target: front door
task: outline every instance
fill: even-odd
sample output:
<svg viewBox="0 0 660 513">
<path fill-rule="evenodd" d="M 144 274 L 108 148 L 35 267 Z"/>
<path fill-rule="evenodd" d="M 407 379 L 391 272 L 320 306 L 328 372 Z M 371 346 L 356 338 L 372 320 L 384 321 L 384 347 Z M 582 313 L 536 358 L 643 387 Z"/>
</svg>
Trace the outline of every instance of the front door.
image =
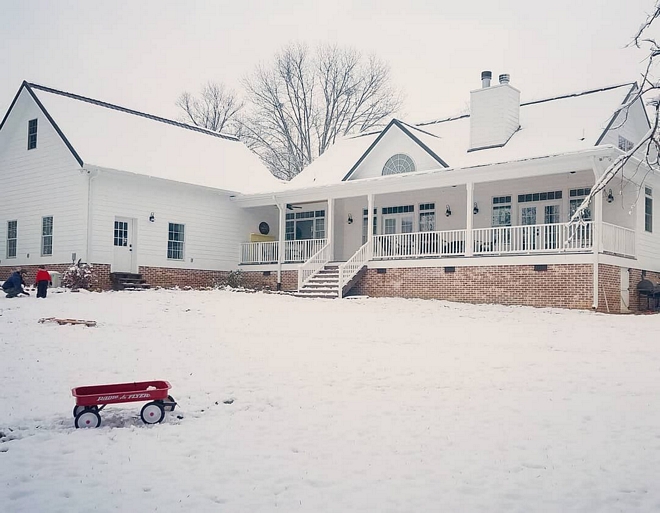
<svg viewBox="0 0 660 513">
<path fill-rule="evenodd" d="M 386 242 L 395 255 L 407 255 L 412 254 L 413 248 L 413 236 L 404 234 L 412 234 L 413 230 L 414 218 L 412 213 L 407 213 L 403 214 L 392 214 L 383 216 L 383 235 L 399 235 L 392 238 Z"/>
<path fill-rule="evenodd" d="M 137 272 L 135 244 L 135 220 L 130 218 L 116 217 L 114 222 L 113 241 L 113 259 L 112 272 L 118 272 L 133 273 Z"/>
</svg>

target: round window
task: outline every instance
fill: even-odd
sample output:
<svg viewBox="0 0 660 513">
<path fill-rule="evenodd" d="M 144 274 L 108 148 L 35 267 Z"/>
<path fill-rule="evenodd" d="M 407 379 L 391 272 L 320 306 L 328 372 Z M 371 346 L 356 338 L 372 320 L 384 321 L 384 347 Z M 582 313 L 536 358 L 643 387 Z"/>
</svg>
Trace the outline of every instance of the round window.
<svg viewBox="0 0 660 513">
<path fill-rule="evenodd" d="M 382 171 L 382 175 L 388 175 L 406 173 L 415 171 L 415 165 L 412 159 L 408 156 L 404 154 L 396 154 L 388 159 L 384 166 Z"/>
</svg>

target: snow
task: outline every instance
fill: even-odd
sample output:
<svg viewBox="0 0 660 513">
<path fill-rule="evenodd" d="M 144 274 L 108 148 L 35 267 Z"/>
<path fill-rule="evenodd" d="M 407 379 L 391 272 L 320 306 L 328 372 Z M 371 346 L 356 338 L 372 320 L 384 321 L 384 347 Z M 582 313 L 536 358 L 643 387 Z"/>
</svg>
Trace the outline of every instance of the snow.
<svg viewBox="0 0 660 513">
<path fill-rule="evenodd" d="M 73 98 L 41 89 L 39 85 L 32 85 L 32 89 L 85 164 L 230 191 L 248 193 L 277 190 L 283 186 L 282 182 L 274 177 L 255 154 L 242 143 L 235 139 L 226 139 Z"/>
<path fill-rule="evenodd" d="M 463 168 L 563 154 L 593 148 L 613 115 L 621 105 L 631 88 L 631 83 L 582 94 L 577 93 L 546 101 L 538 100 L 534 103 L 521 104 L 520 113 L 520 130 L 516 132 L 504 147 L 468 152 L 470 143 L 470 117 L 466 116 L 416 125 L 406 124 L 415 136 L 453 169 Z M 337 143 L 292 180 L 291 187 L 306 187 L 339 183 L 378 136 L 378 133 L 360 137 L 345 139 Z M 438 164 L 438 172 L 444 169 Z"/>
<path fill-rule="evenodd" d="M 656 316 L 609 316 L 585 312 L 396 299 L 313 300 L 273 294 L 220 291 L 162 291 L 52 294 L 45 300 L 0 298 L 0 432 L 0 503 L 4 512 L 138 511 L 317 512 L 534 511 L 650 511 L 660 509 L 657 470 L 660 466 L 658 391 L 660 317 Z M 138 417 L 141 404 L 113 405 L 102 411 L 103 425 L 94 431 L 73 429 L 71 387 L 148 379 L 167 379 L 180 406 L 160 425 L 144 426 Z M 99 321 L 96 328 L 37 323 L 38 318 L 55 316 Z"/>
</svg>

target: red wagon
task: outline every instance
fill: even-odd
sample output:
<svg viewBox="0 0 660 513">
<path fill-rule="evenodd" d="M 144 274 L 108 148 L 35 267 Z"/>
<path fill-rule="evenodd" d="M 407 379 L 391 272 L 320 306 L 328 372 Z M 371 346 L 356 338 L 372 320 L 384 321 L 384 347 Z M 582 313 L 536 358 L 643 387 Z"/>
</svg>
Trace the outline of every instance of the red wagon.
<svg viewBox="0 0 660 513">
<path fill-rule="evenodd" d="M 113 384 L 78 387 L 72 389 L 72 394 L 75 398 L 76 402 L 73 412 L 76 428 L 95 428 L 100 426 L 101 422 L 100 411 L 104 409 L 107 404 L 150 401 L 141 408 L 140 417 L 145 424 L 155 424 L 162 421 L 166 411 L 173 411 L 177 403 L 169 393 L 171 386 L 168 381 L 146 381 L 141 382 Z"/>
</svg>

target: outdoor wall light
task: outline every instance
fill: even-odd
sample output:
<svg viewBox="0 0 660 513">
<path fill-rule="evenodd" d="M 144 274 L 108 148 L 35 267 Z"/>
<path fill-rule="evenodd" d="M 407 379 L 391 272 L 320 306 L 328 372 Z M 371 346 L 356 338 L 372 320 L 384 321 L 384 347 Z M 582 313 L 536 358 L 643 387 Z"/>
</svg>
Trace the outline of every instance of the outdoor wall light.
<svg viewBox="0 0 660 513">
<path fill-rule="evenodd" d="M 446 209 L 445 214 L 447 217 L 451 216 L 452 213 L 449 205 L 446 205 Z"/>
<path fill-rule="evenodd" d="M 607 195 L 606 199 L 608 203 L 612 203 L 614 200 L 614 196 L 611 188 L 610 188 Z"/>
<path fill-rule="evenodd" d="M 153 223 L 155 221 L 155 217 L 154 212 L 151 212 L 149 217 L 149 221 Z"/>
<path fill-rule="evenodd" d="M 349 225 L 353 223 L 353 219 L 352 214 L 349 213 L 348 215 L 347 222 Z"/>
<path fill-rule="evenodd" d="M 473 209 L 473 214 L 478 214 L 479 210 L 478 205 L 475 201 Z"/>
</svg>

